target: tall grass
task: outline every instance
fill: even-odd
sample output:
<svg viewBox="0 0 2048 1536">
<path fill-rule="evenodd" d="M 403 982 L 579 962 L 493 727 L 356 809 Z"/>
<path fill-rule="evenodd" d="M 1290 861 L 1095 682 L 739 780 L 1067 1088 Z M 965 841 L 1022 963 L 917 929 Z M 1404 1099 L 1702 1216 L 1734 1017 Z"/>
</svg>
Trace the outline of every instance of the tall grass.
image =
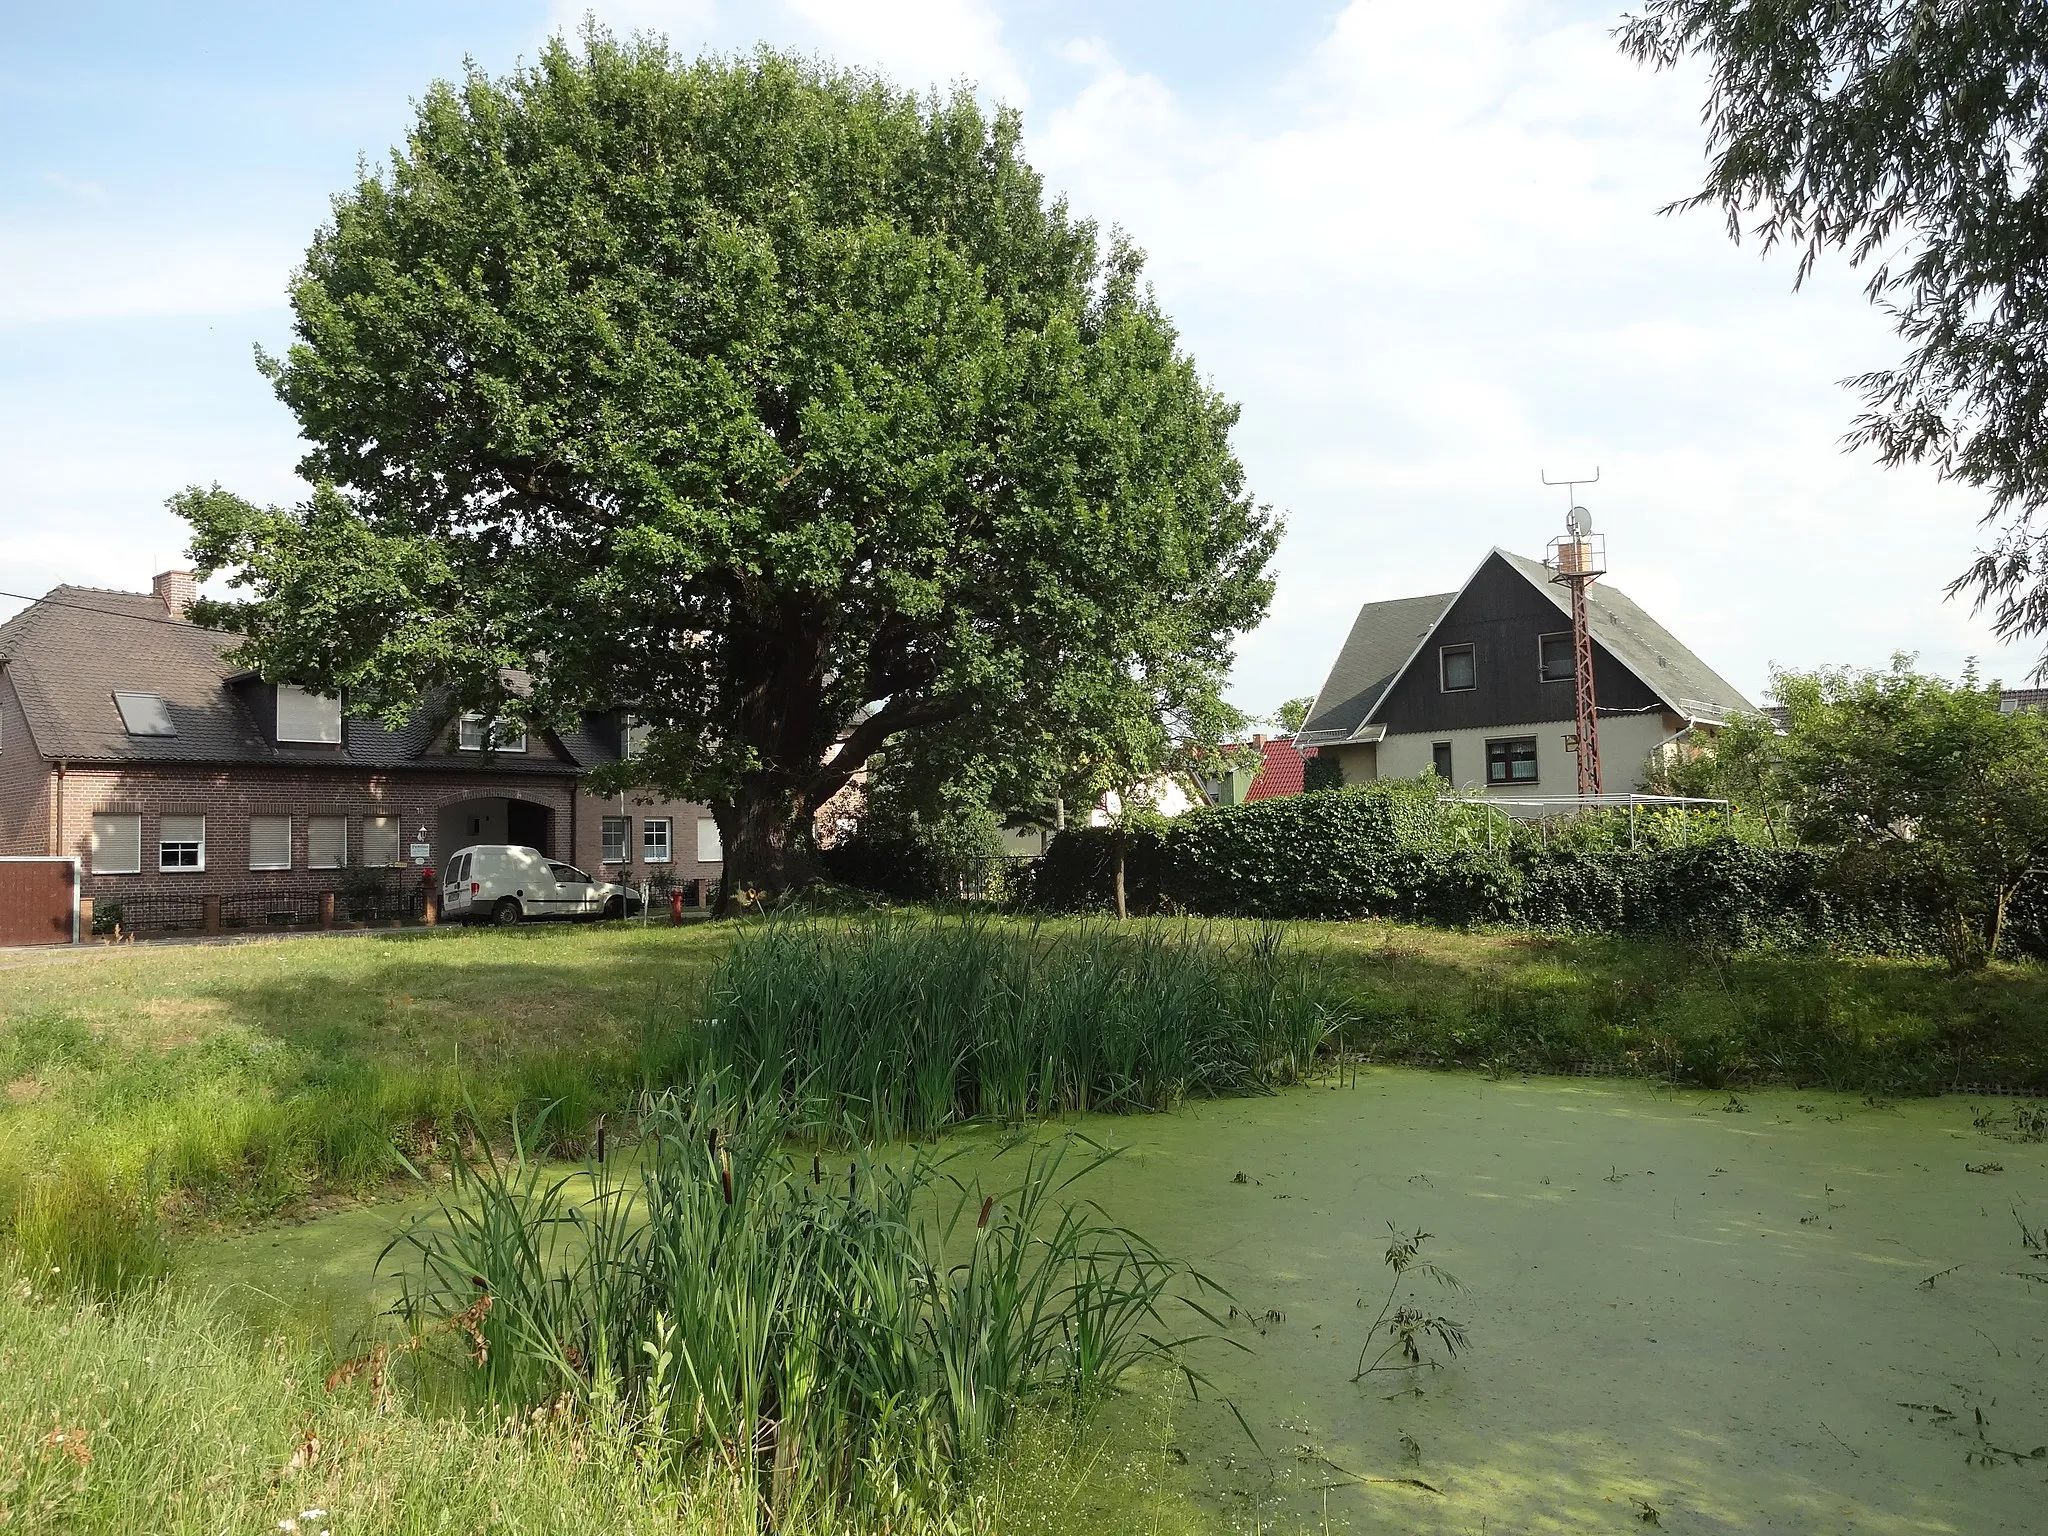
<svg viewBox="0 0 2048 1536">
<path fill-rule="evenodd" d="M 1338 1019 L 1328 980 L 1314 957 L 1285 945 L 1280 929 L 1266 926 L 1236 938 L 1205 928 L 1036 927 L 986 920 L 883 918 L 845 925 L 781 919 L 738 933 L 709 991 L 704 1049 L 709 1066 L 736 1081 L 756 1083 L 779 1104 L 800 1133 L 825 1141 L 848 1131 L 884 1140 L 932 1133 L 951 1122 L 978 1117 L 1003 1121 L 1089 1110 L 1166 1109 L 1190 1096 L 1251 1091 L 1301 1078 Z"/>
<path fill-rule="evenodd" d="M 436 1216 L 414 1223 L 390 1248 L 405 1259 L 403 1308 L 413 1340 L 443 1340 L 444 1364 L 486 1402 L 520 1407 L 563 1402 L 589 1412 L 612 1404 L 630 1420 L 647 1456 L 674 1470 L 708 1466 L 749 1487 L 772 1524 L 824 1518 L 901 1498 L 926 1511 L 945 1508 L 973 1469 L 988 1462 L 1027 1405 L 1087 1410 L 1137 1365 L 1179 1366 L 1166 1312 L 1175 1299 L 1207 1318 L 1198 1296 L 1209 1283 L 1065 1192 L 1103 1156 L 1066 1140 L 1032 1152 L 1017 1184 L 1001 1191 L 949 1179 L 944 1164 L 919 1151 L 890 1162 L 857 1152 L 844 1169 L 790 1151 L 779 1121 L 705 1084 L 691 1096 L 661 1095 L 647 1106 L 636 1176 L 624 1180 L 595 1160 L 575 1175 L 548 1171 L 526 1155 L 524 1134 L 510 1158 L 457 1159 L 457 1185 Z"/>
</svg>

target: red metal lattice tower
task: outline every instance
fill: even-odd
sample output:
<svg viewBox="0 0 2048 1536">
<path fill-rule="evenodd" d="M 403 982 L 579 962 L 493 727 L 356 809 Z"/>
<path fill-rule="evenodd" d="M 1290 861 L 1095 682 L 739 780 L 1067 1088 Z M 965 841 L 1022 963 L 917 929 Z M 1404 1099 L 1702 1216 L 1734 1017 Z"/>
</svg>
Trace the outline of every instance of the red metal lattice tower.
<svg viewBox="0 0 2048 1536">
<path fill-rule="evenodd" d="M 1580 797 L 1603 794 L 1598 738 L 1597 705 L 1588 609 L 1588 588 L 1606 569 L 1603 538 L 1594 533 L 1590 514 L 1574 500 L 1568 513 L 1566 535 L 1550 542 L 1547 561 L 1553 582 L 1566 586 L 1570 592 L 1575 688 L 1575 736 L 1572 744 L 1577 760 L 1577 786 Z M 1572 496 L 1578 483 L 1597 483 L 1599 471 L 1588 481 L 1551 481 L 1544 475 L 1545 485 L 1565 485 Z"/>
</svg>

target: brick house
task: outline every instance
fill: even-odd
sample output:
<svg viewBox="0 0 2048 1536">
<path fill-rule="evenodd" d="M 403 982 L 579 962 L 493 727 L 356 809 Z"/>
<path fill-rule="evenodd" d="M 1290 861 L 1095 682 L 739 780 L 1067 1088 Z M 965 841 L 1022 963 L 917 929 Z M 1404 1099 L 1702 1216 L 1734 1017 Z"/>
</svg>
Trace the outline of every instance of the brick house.
<svg viewBox="0 0 2048 1536">
<path fill-rule="evenodd" d="M 238 896 L 256 890 L 287 897 L 333 889 L 343 865 L 390 869 L 394 888 L 424 880 L 419 871 L 469 843 L 514 841 L 617 881 L 717 879 L 721 868 L 717 827 L 704 806 L 634 796 L 596 797 L 583 786 L 584 774 L 629 750 L 630 722 L 621 715 L 589 715 L 573 730 L 485 741 L 483 721 L 424 708 L 400 730 L 341 714 L 341 704 L 237 670 L 222 657 L 232 640 L 183 619 L 196 590 L 189 573 L 166 572 L 148 595 L 62 585 L 0 627 L 0 854 L 76 856 L 84 895 L 99 905 Z"/>
</svg>

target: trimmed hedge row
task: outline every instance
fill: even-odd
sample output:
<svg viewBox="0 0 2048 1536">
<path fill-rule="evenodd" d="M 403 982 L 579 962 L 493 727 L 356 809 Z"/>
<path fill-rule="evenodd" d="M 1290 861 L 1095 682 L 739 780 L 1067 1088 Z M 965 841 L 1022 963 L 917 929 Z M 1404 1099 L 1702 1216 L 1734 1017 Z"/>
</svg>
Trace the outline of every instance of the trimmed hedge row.
<svg viewBox="0 0 2048 1536">
<path fill-rule="evenodd" d="M 1908 888 L 1849 878 L 1833 855 L 1812 849 L 1773 849 L 1717 833 L 1695 846 L 1598 853 L 1526 847 L 1504 852 L 1456 845 L 1447 835 L 1444 809 L 1426 786 L 1383 783 L 1190 812 L 1160 830 L 1134 829 L 1125 835 L 1127 901 L 1132 909 L 1275 919 L 1393 918 L 1449 925 L 1502 924 L 1554 931 L 1662 934 L 1740 947 L 1824 944 L 1870 952 L 1931 954 L 1936 948 L 1936 917 Z M 1059 834 L 1036 871 L 1031 901 L 1046 910 L 1096 910 L 1109 902 L 1117 832 L 1083 827 Z M 2048 957 L 2048 901 L 2037 895 L 2011 922 L 2013 949 Z"/>
</svg>

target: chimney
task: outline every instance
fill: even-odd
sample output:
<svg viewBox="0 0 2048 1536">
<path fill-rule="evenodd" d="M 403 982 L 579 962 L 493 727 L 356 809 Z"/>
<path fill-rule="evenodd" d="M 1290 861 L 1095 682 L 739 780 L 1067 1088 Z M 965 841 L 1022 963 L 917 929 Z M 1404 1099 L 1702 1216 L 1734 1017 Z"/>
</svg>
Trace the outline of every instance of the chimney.
<svg viewBox="0 0 2048 1536">
<path fill-rule="evenodd" d="M 153 594 L 162 601 L 171 619 L 183 619 L 197 596 L 197 587 L 193 572 L 180 570 L 171 570 L 156 575 L 153 580 Z"/>
<path fill-rule="evenodd" d="M 1263 751 L 1269 739 L 1267 735 L 1263 733 L 1255 733 L 1252 739 L 1254 747 Z"/>
</svg>

